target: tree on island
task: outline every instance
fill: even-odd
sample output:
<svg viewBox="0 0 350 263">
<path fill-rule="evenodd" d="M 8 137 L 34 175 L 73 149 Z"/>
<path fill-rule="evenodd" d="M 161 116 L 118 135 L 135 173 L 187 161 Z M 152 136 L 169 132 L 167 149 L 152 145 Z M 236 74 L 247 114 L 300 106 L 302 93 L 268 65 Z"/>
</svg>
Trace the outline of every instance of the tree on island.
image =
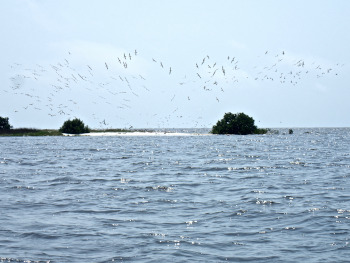
<svg viewBox="0 0 350 263">
<path fill-rule="evenodd" d="M 235 134 L 239 135 L 258 134 L 263 134 L 267 132 L 267 130 L 265 129 L 258 129 L 254 124 L 254 119 L 251 117 L 243 113 L 239 113 L 233 114 L 229 112 L 230 113 L 225 113 L 223 119 L 219 120 L 212 128 L 212 129 L 211 133 L 216 134 Z"/>
<path fill-rule="evenodd" d="M 0 130 L 9 130 L 13 127 L 9 124 L 9 119 L 10 118 L 6 117 L 5 118 L 0 116 Z"/>
<path fill-rule="evenodd" d="M 89 133 L 90 131 L 90 130 L 87 125 L 86 127 L 84 124 L 80 119 L 76 118 L 74 119 L 65 121 L 61 128 L 58 130 L 63 133 L 74 134 Z"/>
</svg>

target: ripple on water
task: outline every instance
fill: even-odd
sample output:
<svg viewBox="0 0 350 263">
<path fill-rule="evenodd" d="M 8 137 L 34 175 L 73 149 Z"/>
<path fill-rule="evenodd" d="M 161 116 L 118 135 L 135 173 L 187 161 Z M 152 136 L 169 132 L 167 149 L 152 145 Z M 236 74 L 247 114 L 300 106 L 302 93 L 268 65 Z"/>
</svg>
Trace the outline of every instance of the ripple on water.
<svg viewBox="0 0 350 263">
<path fill-rule="evenodd" d="M 294 135 L 238 136 L 218 136 L 139 138 L 96 137 L 46 138 L 0 138 L 3 151 L 0 156 L 0 210 L 7 216 L 0 216 L 0 244 L 3 262 L 108 262 L 112 261 L 155 262 L 161 261 L 184 262 L 190 261 L 219 262 L 223 261 L 250 262 L 345 262 L 350 256 L 349 247 L 350 193 L 348 144 L 350 139 L 350 129 L 317 129 L 308 133 L 296 128 Z"/>
</svg>

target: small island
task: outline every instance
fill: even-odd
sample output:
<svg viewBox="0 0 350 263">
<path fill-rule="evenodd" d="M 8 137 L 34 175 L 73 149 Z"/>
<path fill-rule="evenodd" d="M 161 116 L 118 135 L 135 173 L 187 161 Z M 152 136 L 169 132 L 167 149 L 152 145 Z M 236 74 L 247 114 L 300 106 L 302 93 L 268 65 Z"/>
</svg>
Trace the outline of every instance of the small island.
<svg viewBox="0 0 350 263">
<path fill-rule="evenodd" d="M 77 118 L 65 121 L 61 127 L 58 130 L 52 129 L 18 128 L 14 129 L 10 124 L 8 118 L 4 118 L 0 116 L 0 136 L 80 136 L 78 135 L 88 136 L 161 136 L 159 135 L 168 136 L 199 135 L 234 134 L 238 135 L 259 134 L 265 134 L 271 131 L 268 129 L 257 128 L 254 123 L 255 122 L 253 118 L 243 113 L 238 113 L 234 114 L 229 112 L 230 113 L 225 113 L 224 117 L 213 126 L 209 134 L 166 132 L 158 132 L 153 130 L 121 129 L 91 129 L 81 120 Z M 291 129 L 288 133 L 292 134 Z"/>
<path fill-rule="evenodd" d="M 234 114 L 230 112 L 229 113 L 225 113 L 223 118 L 216 123 L 217 124 L 212 127 L 211 133 L 214 134 L 234 134 L 238 135 L 261 134 L 266 134 L 268 131 L 268 129 L 260 129 L 255 126 L 254 123 L 255 122 L 253 118 L 243 113 L 238 113 Z"/>
<path fill-rule="evenodd" d="M 0 137 L 10 137 L 14 136 L 18 137 L 23 136 L 168 136 L 199 135 L 197 134 L 165 132 L 159 132 L 152 129 L 123 129 L 119 128 L 99 129 L 91 129 L 81 120 L 77 118 L 70 120 L 65 121 L 61 127 L 58 130 L 54 129 L 46 129 L 24 128 L 13 128 L 9 122 L 9 118 L 5 118 L 0 116 Z"/>
<path fill-rule="evenodd" d="M 9 122 L 9 118 L 7 117 L 1 117 L 0 115 L 0 136 L 60 136 L 63 134 L 62 133 L 56 130 L 48 129 L 40 130 L 42 129 L 26 128 L 19 128 L 13 129 Z"/>
<path fill-rule="evenodd" d="M 61 128 L 57 130 L 55 129 L 47 129 L 25 128 L 14 128 L 10 125 L 8 117 L 0 117 L 0 136 L 4 137 L 9 136 L 53 136 L 76 135 L 88 133 L 91 132 L 97 133 L 121 132 L 124 133 L 129 132 L 132 130 L 120 129 L 113 129 L 93 130 L 84 124 L 81 120 L 76 118 L 72 120 L 68 120 L 63 124 Z"/>
</svg>

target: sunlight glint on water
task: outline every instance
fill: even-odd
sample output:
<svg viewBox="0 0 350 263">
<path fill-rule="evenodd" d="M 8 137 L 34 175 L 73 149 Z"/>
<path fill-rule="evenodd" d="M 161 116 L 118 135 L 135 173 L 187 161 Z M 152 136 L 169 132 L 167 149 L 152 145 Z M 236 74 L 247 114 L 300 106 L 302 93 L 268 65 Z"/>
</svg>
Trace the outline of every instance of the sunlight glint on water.
<svg viewBox="0 0 350 263">
<path fill-rule="evenodd" d="M 350 129 L 295 129 L 293 135 L 286 134 L 255 136 L 138 137 L 16 137 L 1 138 L 0 165 L 0 262 L 24 262 L 31 261 L 48 262 L 161 262 L 165 260 L 175 262 L 219 262 L 223 261 L 250 262 L 345 262 L 350 256 L 349 248 L 350 198 L 350 154 L 348 148 L 350 140 Z"/>
</svg>

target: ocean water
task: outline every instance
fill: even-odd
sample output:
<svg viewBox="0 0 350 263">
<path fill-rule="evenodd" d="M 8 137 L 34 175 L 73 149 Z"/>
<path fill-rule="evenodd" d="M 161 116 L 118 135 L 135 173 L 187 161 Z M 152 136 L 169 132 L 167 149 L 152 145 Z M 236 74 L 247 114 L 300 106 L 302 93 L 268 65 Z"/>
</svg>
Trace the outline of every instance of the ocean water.
<svg viewBox="0 0 350 263">
<path fill-rule="evenodd" d="M 284 134 L 241 136 L 118 137 L 0 137 L 0 262 L 345 262 L 350 262 L 350 128 L 322 128 L 316 129 L 294 129 L 294 135 Z"/>
</svg>

